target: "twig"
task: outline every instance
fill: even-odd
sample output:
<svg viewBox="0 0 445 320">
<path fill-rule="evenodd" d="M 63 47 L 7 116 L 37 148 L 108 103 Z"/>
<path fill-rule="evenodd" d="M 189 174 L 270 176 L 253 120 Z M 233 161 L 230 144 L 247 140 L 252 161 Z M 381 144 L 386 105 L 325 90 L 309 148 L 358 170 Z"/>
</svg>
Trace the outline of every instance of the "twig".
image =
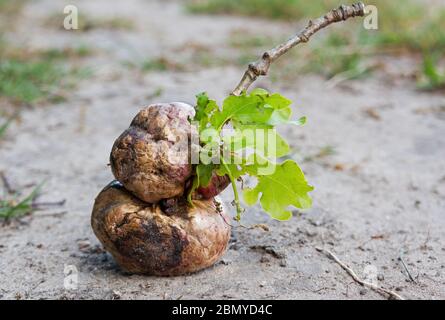
<svg viewBox="0 0 445 320">
<path fill-rule="evenodd" d="M 227 225 L 230 227 L 235 229 L 237 227 L 244 228 L 250 230 L 256 229 L 260 229 L 264 231 L 269 232 L 270 231 L 269 227 L 265 224 L 255 224 L 250 226 L 246 226 L 240 223 L 242 222 L 238 221 L 238 225 L 236 226 L 233 225 L 228 222 L 222 214 L 220 211 L 219 214 L 225 223 Z"/>
<path fill-rule="evenodd" d="M 410 281 L 414 282 L 414 283 L 416 282 L 414 278 L 410 272 L 403 258 L 403 250 L 401 250 L 398 259 L 401 263 Z"/>
<path fill-rule="evenodd" d="M 332 10 L 322 17 L 315 20 L 310 20 L 307 26 L 301 31 L 285 42 L 268 51 L 265 52 L 260 59 L 255 62 L 250 63 L 240 82 L 232 92 L 233 95 L 239 95 L 247 90 L 250 86 L 258 77 L 267 75 L 271 64 L 284 54 L 300 43 L 308 42 L 311 36 L 320 30 L 334 23 L 346 20 L 353 17 L 365 15 L 365 8 L 364 3 L 360 2 L 352 5 L 342 5 L 337 9 Z"/>
<path fill-rule="evenodd" d="M 0 171 L 0 178 L 8 194 L 12 194 L 16 193 L 16 190 L 12 188 L 10 183 L 3 171 Z"/>
<path fill-rule="evenodd" d="M 358 246 L 356 248 L 362 251 L 365 251 L 364 246 L 370 242 L 374 240 L 380 239 L 384 239 L 386 236 L 383 234 L 377 234 L 379 235 L 374 235 L 372 236 L 367 240 L 362 243 Z"/>
<path fill-rule="evenodd" d="M 66 199 L 63 199 L 63 200 L 55 202 L 34 202 L 32 205 L 33 208 L 36 209 L 43 207 L 56 206 L 62 206 L 66 203 Z"/>
<path fill-rule="evenodd" d="M 69 212 L 65 211 L 62 211 L 60 212 L 50 213 L 46 213 L 34 215 L 34 217 L 59 217 L 63 216 Z"/>
<path fill-rule="evenodd" d="M 333 260 L 338 264 L 351 276 L 353 280 L 361 285 L 366 287 L 384 296 L 388 296 L 391 298 L 398 300 L 406 300 L 395 292 L 378 286 L 374 284 L 364 281 L 358 277 L 356 273 L 348 266 L 344 263 L 335 255 L 331 251 L 322 248 L 316 247 L 315 249 L 319 252 L 323 253 L 329 258 Z"/>
</svg>

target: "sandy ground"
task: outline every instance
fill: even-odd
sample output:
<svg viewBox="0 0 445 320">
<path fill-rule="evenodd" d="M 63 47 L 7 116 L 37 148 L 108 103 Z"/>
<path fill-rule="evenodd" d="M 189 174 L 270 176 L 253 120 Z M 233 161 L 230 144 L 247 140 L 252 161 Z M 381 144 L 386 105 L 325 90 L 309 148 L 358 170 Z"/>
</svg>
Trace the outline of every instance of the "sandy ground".
<svg viewBox="0 0 445 320">
<path fill-rule="evenodd" d="M 178 57 L 190 55 L 183 46 L 192 43 L 208 47 L 219 54 L 231 54 L 227 46 L 227 38 L 231 31 L 243 28 L 253 31 L 268 29 L 281 37 L 293 31 L 290 25 L 236 17 L 191 16 L 186 14 L 177 2 L 132 0 L 110 4 L 106 1 L 74 1 L 80 11 L 95 16 L 115 14 L 133 19 L 137 23 L 134 30 L 94 30 L 84 34 L 44 27 L 41 21 L 51 13 L 62 11 L 63 3 L 59 1 L 38 1 L 28 4 L 12 38 L 19 44 L 37 48 L 83 44 L 97 49 L 98 53 L 81 62 L 94 69 L 93 77 L 81 82 L 65 103 L 24 110 L 20 122 L 13 125 L 0 145 L 0 166 L 14 187 L 46 181 L 40 201 L 67 200 L 63 207 L 38 212 L 15 223 L 0 227 L 0 298 L 57 299 L 188 299 L 248 298 L 259 299 L 379 299 L 383 297 L 358 285 L 336 263 L 314 250 L 317 245 L 332 250 L 361 276 L 411 299 L 445 299 L 445 95 L 418 92 L 413 82 L 404 78 L 400 70 L 410 65 L 410 61 L 385 59 L 387 74 L 328 88 L 324 79 L 316 76 L 297 77 L 289 83 L 260 80 L 259 85 L 284 94 L 295 101 L 295 116 L 307 115 L 309 120 L 305 127 L 283 131 L 295 149 L 294 158 L 299 161 L 315 188 L 313 209 L 296 213 L 290 222 L 271 221 L 257 208 L 250 208 L 245 215 L 244 224 L 267 222 L 270 226 L 270 232 L 235 228 L 230 248 L 222 260 L 213 267 L 193 275 L 171 278 L 149 277 L 123 274 L 107 253 L 103 252 L 90 227 L 90 214 L 95 196 L 112 178 L 107 162 L 112 143 L 142 106 L 155 101 L 184 101 L 193 103 L 195 94 L 205 90 L 213 97 L 221 100 L 238 81 L 244 70 L 230 65 L 178 72 L 152 72 L 144 74 L 124 66 L 121 61 L 171 52 Z M 78 272 L 78 289 L 64 289 L 65 272 L 74 267 Z M 315 156 L 326 146 L 333 146 L 335 154 L 322 157 Z M 399 259 L 400 253 L 415 281 L 410 281 Z M 222 196 L 229 206 L 231 191 L 227 190 Z M 163 89 L 160 96 L 152 97 L 159 87 Z M 51 215 L 62 210 L 65 214 Z"/>
</svg>

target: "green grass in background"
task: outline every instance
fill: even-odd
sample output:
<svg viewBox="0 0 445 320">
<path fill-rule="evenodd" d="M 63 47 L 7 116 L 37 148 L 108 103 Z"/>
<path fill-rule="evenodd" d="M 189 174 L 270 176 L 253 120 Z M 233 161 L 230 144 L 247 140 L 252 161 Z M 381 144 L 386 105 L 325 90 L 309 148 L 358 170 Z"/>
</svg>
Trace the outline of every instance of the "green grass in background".
<svg viewBox="0 0 445 320">
<path fill-rule="evenodd" d="M 175 71 L 179 71 L 183 69 L 183 66 L 165 57 L 159 56 L 161 57 L 156 57 L 144 59 L 140 61 L 123 61 L 122 64 L 127 67 L 133 69 L 137 69 L 143 72 L 149 72 L 153 71 L 160 72 Z"/>
<path fill-rule="evenodd" d="M 7 15 L 14 15 L 20 12 L 26 0 L 0 0 L 0 14 Z"/>
<path fill-rule="evenodd" d="M 2 138 L 5 133 L 11 122 L 10 120 L 6 120 L 4 123 L 0 124 L 0 139 Z"/>
<path fill-rule="evenodd" d="M 141 63 L 141 67 L 142 71 L 166 71 L 178 69 L 178 66 L 173 62 L 164 57 L 157 57 L 159 58 L 147 59 Z"/>
<path fill-rule="evenodd" d="M 192 0 L 188 2 L 187 7 L 191 12 L 198 13 L 225 14 L 235 14 L 262 17 L 276 19 L 285 19 L 287 20 L 304 17 L 308 14 L 319 14 L 325 8 L 324 4 L 319 1 L 289 0 Z"/>
<path fill-rule="evenodd" d="M 268 47 L 273 45 L 277 43 L 277 39 L 273 39 L 272 37 L 261 35 L 245 35 L 244 30 L 236 30 L 230 34 L 229 42 L 230 46 L 237 48 L 246 49 L 253 48 Z"/>
<path fill-rule="evenodd" d="M 78 28 L 77 32 L 88 32 L 94 30 L 100 29 L 115 30 L 127 30 L 127 31 L 135 29 L 135 25 L 134 21 L 128 18 L 124 17 L 117 16 L 113 17 L 94 17 L 89 15 L 85 13 L 79 13 L 78 20 Z M 47 27 L 53 29 L 63 29 L 63 22 L 65 15 L 60 12 L 49 14 L 45 20 L 43 24 Z"/>
<path fill-rule="evenodd" d="M 16 195 L 10 200 L 5 200 L 0 198 L 0 219 L 7 221 L 11 219 L 19 218 L 32 213 L 35 209 L 34 207 L 34 203 L 39 194 L 42 184 L 35 188 L 32 192 L 21 200 Z"/>
<path fill-rule="evenodd" d="M 36 53 L 42 57 L 40 58 L 54 60 L 59 59 L 57 60 L 68 59 L 75 59 L 87 57 L 93 55 L 93 50 L 87 46 L 81 45 L 76 47 L 56 48 L 52 48 L 40 51 Z"/>
<path fill-rule="evenodd" d="M 25 48 L 16 47 L 5 41 L 0 34 L 0 97 L 6 98 L 14 104 L 30 104 L 42 102 L 50 102 L 55 103 L 65 101 L 61 91 L 74 87 L 76 81 L 89 76 L 90 72 L 84 68 L 75 67 L 70 65 L 70 62 L 86 57 L 92 53 L 91 49 L 85 46 L 81 46 L 70 48 L 54 48 L 42 50 L 29 50 Z"/>
<path fill-rule="evenodd" d="M 9 115 L 9 116 L 4 113 L 6 112 L 2 112 L 0 115 L 0 141 L 5 136 L 6 132 L 6 131 L 12 123 L 18 116 L 19 115 L 18 112 L 13 113 L 15 114 Z"/>
<path fill-rule="evenodd" d="M 79 25 L 80 30 L 104 29 L 121 30 L 131 30 L 135 28 L 134 22 L 128 18 L 120 17 L 114 17 L 103 19 L 88 17 L 83 18 L 79 17 L 80 27 Z"/>
<path fill-rule="evenodd" d="M 74 86 L 74 82 L 88 75 L 87 71 L 80 68 L 71 66 L 70 62 L 89 55 L 93 52 L 87 46 L 80 46 L 71 48 L 51 48 L 43 50 L 39 50 L 29 49 L 25 47 L 18 47 L 6 40 L 6 33 L 13 31 L 26 0 L 0 0 L 0 98 L 5 98 L 14 105 L 30 104 L 42 102 L 50 102 L 55 103 L 65 100 L 61 92 Z"/>
<path fill-rule="evenodd" d="M 17 102 L 32 103 L 42 99 L 54 91 L 60 81 L 66 74 L 65 70 L 49 61 L 23 61 L 10 59 L 0 61 L 0 95 L 13 99 Z"/>
<path fill-rule="evenodd" d="M 419 86 L 421 89 L 430 90 L 442 89 L 445 88 L 445 70 L 440 70 L 440 67 L 438 65 L 438 59 L 439 59 L 438 55 L 425 54 L 423 64 L 423 72 L 422 77 L 419 82 Z"/>
<path fill-rule="evenodd" d="M 14 104 L 33 104 L 42 102 L 57 103 L 65 101 L 65 93 L 76 86 L 77 82 L 85 78 L 91 77 L 92 69 L 72 66 L 67 66 L 60 61 L 61 57 L 54 57 L 54 51 L 48 57 L 38 55 L 35 57 L 26 59 L 14 58 L 2 58 L 0 54 L 0 97 L 6 98 Z"/>
</svg>

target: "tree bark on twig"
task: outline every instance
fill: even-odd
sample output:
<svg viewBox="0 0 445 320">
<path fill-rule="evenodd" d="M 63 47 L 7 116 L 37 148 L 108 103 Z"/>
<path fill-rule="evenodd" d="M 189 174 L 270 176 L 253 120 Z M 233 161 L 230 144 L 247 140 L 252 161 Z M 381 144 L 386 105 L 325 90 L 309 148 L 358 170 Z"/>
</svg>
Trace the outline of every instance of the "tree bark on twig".
<svg viewBox="0 0 445 320">
<path fill-rule="evenodd" d="M 260 59 L 255 62 L 250 63 L 241 80 L 237 86 L 232 92 L 233 95 L 239 95 L 246 91 L 250 86 L 258 77 L 267 75 L 271 64 L 284 54 L 300 43 L 309 41 L 310 37 L 317 32 L 333 23 L 343 21 L 353 17 L 365 15 L 365 5 L 361 2 L 351 5 L 342 5 L 337 9 L 332 10 L 322 17 L 315 20 L 310 20 L 307 26 L 301 31 L 285 42 L 268 51 L 265 52 Z"/>
<path fill-rule="evenodd" d="M 370 289 L 382 295 L 387 296 L 393 299 L 398 300 L 406 300 L 394 291 L 383 288 L 372 283 L 367 282 L 359 278 L 357 274 L 348 266 L 343 262 L 334 254 L 329 250 L 317 247 L 316 250 L 324 254 L 329 258 L 336 262 L 339 265 L 351 276 L 353 280 L 361 285 Z"/>
</svg>

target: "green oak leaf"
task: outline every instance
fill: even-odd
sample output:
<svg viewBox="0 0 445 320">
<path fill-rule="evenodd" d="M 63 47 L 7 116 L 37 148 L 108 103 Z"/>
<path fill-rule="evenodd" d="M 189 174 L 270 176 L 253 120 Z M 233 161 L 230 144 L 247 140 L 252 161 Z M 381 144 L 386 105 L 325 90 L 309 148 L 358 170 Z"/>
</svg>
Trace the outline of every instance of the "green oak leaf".
<svg viewBox="0 0 445 320">
<path fill-rule="evenodd" d="M 278 134 L 276 130 L 271 126 L 266 125 L 262 126 L 248 125 L 246 126 L 242 126 L 242 129 L 236 129 L 230 134 L 223 137 L 223 141 L 226 146 L 230 146 L 230 150 L 237 152 L 242 152 L 246 149 L 251 149 L 258 153 L 262 154 L 266 157 L 278 158 L 289 154 L 290 148 L 288 144 L 282 136 Z"/>
<path fill-rule="evenodd" d="M 244 190 L 243 194 L 245 202 L 249 205 L 256 204 L 260 195 L 260 203 L 263 209 L 273 218 L 279 220 L 287 220 L 291 218 L 293 214 L 286 209 L 291 205 L 302 209 L 311 207 L 312 201 L 308 193 L 314 189 L 308 184 L 302 171 L 297 164 L 297 163 L 291 160 L 287 160 L 281 164 L 277 165 L 273 174 L 267 175 L 259 175 L 257 185 L 253 188 L 248 188 Z"/>
<path fill-rule="evenodd" d="M 210 121 L 213 127 L 219 130 L 223 127 L 224 124 L 231 120 L 242 123 L 265 123 L 270 117 L 273 111 L 273 110 L 264 106 L 261 96 L 253 95 L 243 95 L 239 96 L 229 96 L 224 100 L 222 110 L 216 113 L 211 117 Z"/>
<path fill-rule="evenodd" d="M 230 96 L 225 99 L 221 108 L 204 93 L 197 95 L 196 114 L 194 120 L 199 123 L 200 147 L 200 163 L 195 168 L 195 175 L 188 198 L 191 203 L 192 193 L 201 186 L 207 186 L 214 172 L 220 176 L 229 175 L 234 195 L 234 204 L 237 211 L 236 220 L 240 220 L 243 210 L 240 204 L 237 183 L 240 177 L 247 174 L 258 179 L 257 185 L 253 188 L 245 189 L 243 193 L 245 202 L 249 205 L 253 205 L 259 200 L 262 207 L 273 219 L 286 220 L 292 216 L 288 208 L 292 205 L 298 208 L 307 208 L 311 206 L 311 199 L 308 194 L 314 188 L 307 183 L 302 171 L 294 161 L 288 160 L 279 165 L 271 160 L 289 154 L 289 144 L 275 131 L 275 125 L 284 124 L 303 125 L 306 121 L 305 117 L 295 120 L 291 120 L 292 111 L 290 100 L 277 93 L 271 94 L 265 90 L 259 88 L 253 90 L 248 94 L 244 93 L 239 96 Z M 229 133 L 221 130 L 225 124 L 230 124 L 234 130 Z M 219 163 L 213 162 L 215 155 L 220 159 Z"/>
<path fill-rule="evenodd" d="M 288 122 L 292 114 L 292 110 L 290 106 L 292 103 L 292 101 L 288 99 L 277 93 L 264 97 L 265 103 L 273 107 L 273 111 L 267 123 L 271 125 L 275 125 Z"/>
<path fill-rule="evenodd" d="M 307 117 L 306 116 L 302 116 L 304 117 L 300 117 L 298 120 L 292 121 L 292 120 L 287 123 L 297 125 L 303 126 L 302 125 L 306 124 L 307 120 Z"/>
<path fill-rule="evenodd" d="M 290 106 L 292 102 L 278 93 L 270 94 L 265 90 L 259 88 L 252 91 L 249 95 L 245 94 L 238 96 L 230 96 L 225 99 L 221 111 L 215 113 L 210 117 L 210 121 L 213 127 L 219 130 L 225 124 L 230 120 L 235 128 L 247 124 L 260 125 L 264 124 L 273 125 L 284 123 L 291 123 L 290 118 L 292 114 L 292 110 Z"/>
<path fill-rule="evenodd" d="M 209 99 L 207 95 L 208 94 L 204 92 L 197 95 L 196 94 L 197 102 L 195 109 L 196 110 L 194 120 L 199 121 L 207 116 L 205 110 L 210 100 Z"/>
<path fill-rule="evenodd" d="M 210 118 L 212 114 L 219 111 L 219 108 L 215 100 L 210 100 L 205 92 L 197 95 L 197 103 L 194 110 L 196 110 L 194 120 L 199 123 L 199 133 L 209 127 L 210 122 Z"/>
<path fill-rule="evenodd" d="M 269 95 L 269 92 L 266 90 L 262 88 L 256 88 L 252 90 L 251 89 L 250 95 L 266 96 Z"/>
</svg>

